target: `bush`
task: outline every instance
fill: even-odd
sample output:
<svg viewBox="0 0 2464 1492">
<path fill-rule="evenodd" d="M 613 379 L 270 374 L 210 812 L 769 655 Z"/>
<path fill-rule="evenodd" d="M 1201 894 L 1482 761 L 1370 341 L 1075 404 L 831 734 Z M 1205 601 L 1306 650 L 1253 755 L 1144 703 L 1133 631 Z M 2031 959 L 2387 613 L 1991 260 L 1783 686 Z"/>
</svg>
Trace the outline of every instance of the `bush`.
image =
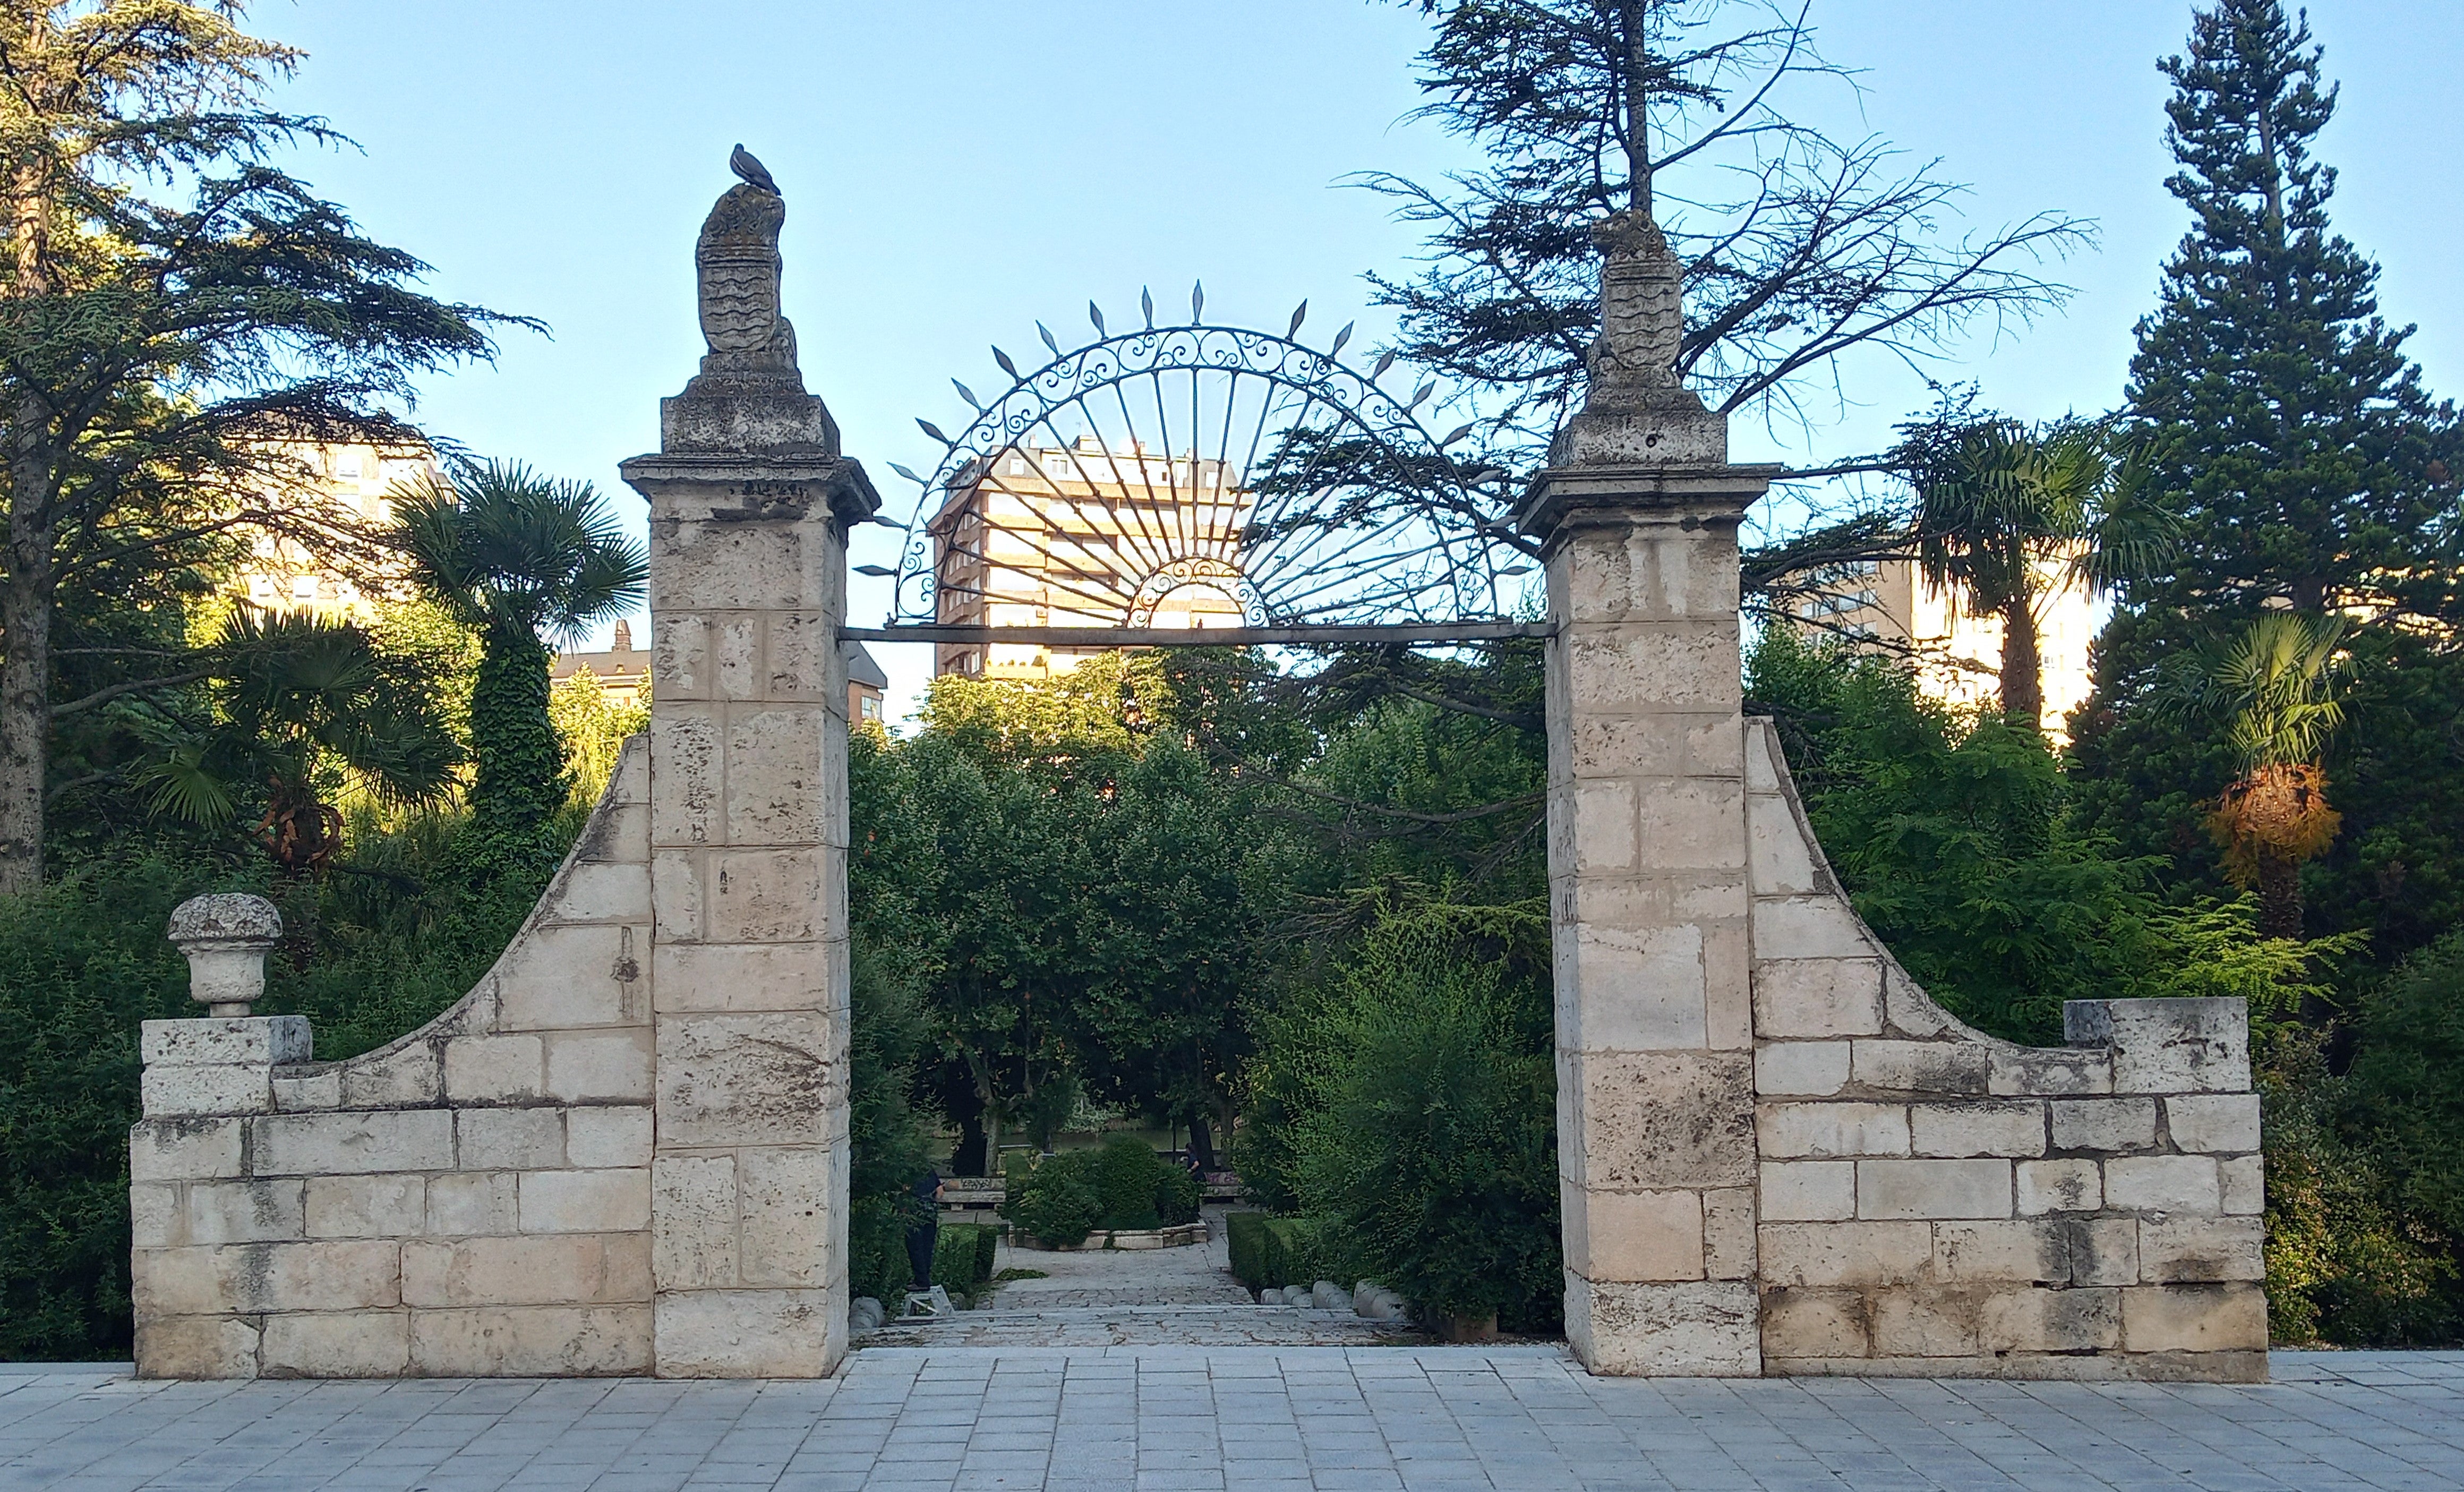
<svg viewBox="0 0 2464 1492">
<path fill-rule="evenodd" d="M 907 1230 L 933 1219 L 931 1206 L 913 1195 L 913 1185 L 928 1164 L 925 1137 L 909 1105 L 907 1091 L 915 1053 L 924 1039 L 924 1028 L 905 989 L 890 977 L 883 962 L 868 948 L 857 947 L 850 960 L 849 1133 L 850 1149 L 848 1246 L 850 1293 L 892 1303 L 912 1285 L 913 1270 L 904 1246 Z"/>
<path fill-rule="evenodd" d="M 1067 1246 L 1081 1242 L 1092 1230 L 1145 1230 L 1195 1220 L 1199 1214 L 1199 1193 L 1195 1180 L 1134 1136 L 1112 1137 L 1101 1149 L 1069 1151 L 1033 1161 L 1014 1160 L 1005 1169 L 1006 1200 L 1001 1214 L 1044 1242 Z"/>
<path fill-rule="evenodd" d="M 1103 1203 L 1089 1178 L 1091 1152 L 1069 1152 L 1030 1165 L 1013 1164 L 1006 1170 L 1005 1198 L 1000 1212 L 1020 1230 L 1047 1244 L 1067 1247 L 1081 1243 L 1103 1218 Z"/>
<path fill-rule="evenodd" d="M 1373 1276 L 1432 1311 L 1471 1319 L 1496 1314 L 1510 1330 L 1554 1330 L 1562 1306 L 1551 1001 L 1545 981 L 1545 907 L 1466 908 L 1441 904 L 1383 913 L 1352 959 L 1270 1022 L 1266 1060 L 1287 1072 L 1289 1185 L 1306 1218 L 1270 1224 L 1264 1271 L 1270 1284 Z"/>
<path fill-rule="evenodd" d="M 1236 1211 L 1227 1214 L 1225 1219 L 1230 1271 L 1238 1281 L 1254 1291 L 1272 1287 L 1265 1275 L 1266 1228 L 1270 1220 L 1268 1214 L 1251 1211 Z"/>
<path fill-rule="evenodd" d="M 933 1282 L 957 1293 L 971 1295 L 991 1279 L 998 1231 L 988 1226 L 972 1224 L 944 1224 L 938 1232 L 932 1274 Z"/>
</svg>

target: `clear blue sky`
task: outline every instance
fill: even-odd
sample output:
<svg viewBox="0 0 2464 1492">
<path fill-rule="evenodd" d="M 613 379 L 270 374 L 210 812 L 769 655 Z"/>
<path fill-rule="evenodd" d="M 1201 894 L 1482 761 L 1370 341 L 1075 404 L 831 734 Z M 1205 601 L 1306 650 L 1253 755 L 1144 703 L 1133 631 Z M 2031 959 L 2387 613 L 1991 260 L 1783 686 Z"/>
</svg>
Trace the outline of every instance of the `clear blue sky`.
<svg viewBox="0 0 2464 1492">
<path fill-rule="evenodd" d="M 1203 277 L 1210 319 L 1277 325 L 1304 296 L 1323 332 L 1360 313 L 1364 342 L 1382 324 L 1363 310 L 1362 271 L 1403 269 L 1416 239 L 1371 196 L 1334 184 L 1362 167 L 1433 174 L 1464 160 L 1461 144 L 1418 122 L 1409 65 L 1426 32 L 1412 11 L 1353 0 L 1252 0 L 1242 7 L 1090 0 L 892 6 L 846 0 L 430 1 L 259 5 L 252 27 L 310 53 L 277 104 L 326 116 L 363 148 L 294 163 L 377 236 L 433 262 L 432 292 L 544 319 L 554 335 L 509 334 L 499 363 L 433 381 L 420 415 L 471 448 L 597 481 L 638 518 L 615 463 L 656 445 L 655 400 L 680 388 L 700 351 L 692 304 L 691 241 L 738 139 L 765 159 L 788 195 L 786 294 L 809 386 L 830 403 L 853 454 L 903 502 L 887 463 L 932 464 L 916 414 L 955 429 L 966 416 L 947 380 L 994 383 L 988 342 L 1023 353 L 1041 317 L 1065 338 L 1083 333 L 1089 296 L 1126 319 L 1145 284 L 1172 307 Z M 2166 191 L 2158 56 L 2181 49 L 2188 0 L 1815 0 L 1823 46 L 1834 61 L 1863 70 L 1861 102 L 1834 93 L 1817 105 L 1840 130 L 1871 130 L 1973 188 L 1971 221 L 1985 227 L 2052 207 L 2100 220 L 2101 247 L 2060 270 L 2083 293 L 2058 320 L 1965 350 L 1947 376 L 1978 380 L 1992 404 L 2035 416 L 2116 404 L 2137 319 L 2186 220 Z M 2464 292 L 2452 266 L 2464 227 L 2464 158 L 2454 148 L 2464 10 L 2448 0 L 2321 0 L 2310 14 L 2344 97 L 2321 153 L 2341 171 L 2337 225 L 2382 263 L 2388 319 L 2420 324 L 2411 350 L 2441 393 L 2464 393 Z M 1908 376 L 1876 361 L 1844 368 L 1852 406 L 1816 441 L 1824 452 L 1872 448 L 1924 394 Z M 918 685 L 930 660 L 917 647 L 878 650 L 900 696 Z M 880 582 L 858 582 L 855 618 L 872 622 L 887 602 Z M 895 537 L 869 529 L 855 558 L 888 563 Z M 1741 456 L 1804 456 L 1740 430 Z"/>
</svg>

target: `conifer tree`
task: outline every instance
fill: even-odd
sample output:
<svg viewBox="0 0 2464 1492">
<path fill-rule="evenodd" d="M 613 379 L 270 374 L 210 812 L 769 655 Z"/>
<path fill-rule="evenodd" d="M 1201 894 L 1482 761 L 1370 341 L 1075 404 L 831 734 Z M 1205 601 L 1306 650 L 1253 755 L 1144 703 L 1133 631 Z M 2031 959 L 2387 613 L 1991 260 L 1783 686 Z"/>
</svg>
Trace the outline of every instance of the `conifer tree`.
<svg viewBox="0 0 2464 1492">
<path fill-rule="evenodd" d="M 2187 54 L 2159 64 L 2175 85 L 2166 140 L 2181 168 L 2166 184 L 2196 220 L 2167 268 L 2159 309 L 2140 323 L 2129 394 L 2152 428 L 2152 468 L 2185 520 L 2176 571 L 2135 588 L 2135 599 L 2164 607 L 2289 605 L 2307 612 L 2354 604 L 2444 612 L 2454 603 L 2452 567 L 2441 554 L 2441 514 L 2454 505 L 2457 425 L 2452 404 L 2433 404 L 2402 347 L 2412 328 L 2390 328 L 2378 312 L 2376 265 L 2330 227 L 2327 209 L 2337 176 L 2312 151 L 2337 102 L 2304 17 L 2289 17 L 2279 0 L 2218 0 L 2195 15 Z"/>
</svg>

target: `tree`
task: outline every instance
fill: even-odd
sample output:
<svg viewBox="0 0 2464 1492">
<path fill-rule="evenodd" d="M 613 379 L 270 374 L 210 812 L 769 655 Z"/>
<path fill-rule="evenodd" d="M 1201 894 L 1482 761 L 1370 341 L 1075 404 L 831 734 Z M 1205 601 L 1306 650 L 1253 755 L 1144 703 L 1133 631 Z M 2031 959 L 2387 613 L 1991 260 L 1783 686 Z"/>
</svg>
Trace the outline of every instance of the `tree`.
<svg viewBox="0 0 2464 1492">
<path fill-rule="evenodd" d="M 358 627 L 303 613 L 262 614 L 243 606 L 228 618 L 217 651 L 220 662 L 211 690 L 218 719 L 183 740 L 168 743 L 162 759 L 140 771 L 139 784 L 151 788 L 156 808 L 204 827 L 228 823 L 242 797 L 262 789 L 265 804 L 257 837 L 284 877 L 296 879 L 323 870 L 342 845 L 342 814 L 329 798 L 329 787 L 344 783 L 391 807 L 434 803 L 450 791 L 460 755 L 421 670 L 380 652 Z"/>
<path fill-rule="evenodd" d="M 1597 318 L 1597 257 L 1588 230 L 1604 216 L 1626 210 L 1657 216 L 1686 267 L 1688 313 L 1678 370 L 1723 413 L 1754 407 L 1802 418 L 1803 399 L 1831 359 L 1861 345 L 1922 363 L 1969 325 L 2029 318 L 2067 296 L 2028 268 L 2088 241 L 2087 224 L 2054 212 L 1953 242 L 1938 231 L 1962 190 L 1925 168 L 1901 171 L 1881 141 L 1837 142 L 1789 113 L 1798 84 L 1842 75 L 1816 52 L 1808 0 L 1418 0 L 1437 30 L 1419 63 L 1426 116 L 1485 147 L 1493 165 L 1434 186 L 1377 171 L 1357 180 L 1397 200 L 1399 216 L 1430 228 L 1426 271 L 1408 281 L 1371 277 L 1380 301 L 1401 312 L 1400 352 L 1494 402 L 1491 445 L 1503 459 L 1535 456 L 1581 395 Z"/>
<path fill-rule="evenodd" d="M 1908 536 L 1918 568 L 1932 585 L 1955 587 L 1971 614 L 1999 618 L 2003 631 L 1998 700 L 2005 715 L 2033 724 L 2043 710 L 2038 612 L 2048 598 L 2075 586 L 2102 593 L 2123 576 L 2149 573 L 2159 567 L 2167 549 L 2167 523 L 2141 501 L 2124 434 L 2110 422 L 2068 417 L 2035 426 L 1954 407 L 1924 424 L 1907 426 L 1896 458 L 1917 496 Z"/>
<path fill-rule="evenodd" d="M 2320 87 L 2321 54 L 2303 20 L 2289 20 L 2279 0 L 2215 0 L 2195 15 L 2187 54 L 2160 64 L 2174 86 L 2166 139 L 2181 167 L 2166 184 L 2197 219 L 2167 267 L 2159 308 L 2140 323 L 2128 393 L 2146 421 L 2152 474 L 2184 522 L 2180 559 L 2168 575 L 2145 577 L 2127 590 L 2134 604 L 2176 608 L 2287 604 L 2308 614 L 2349 606 L 2454 614 L 2458 426 L 2452 403 L 2433 404 L 2402 348 L 2412 328 L 2389 328 L 2377 312 L 2377 267 L 2328 225 L 2335 172 L 2313 158 L 2312 144 L 2333 115 L 2338 90 Z"/>
<path fill-rule="evenodd" d="M 2260 616 L 2178 679 L 2166 701 L 2186 717 L 2222 724 L 2240 771 L 2218 797 L 2207 823 L 2225 854 L 2226 871 L 2237 884 L 2256 887 L 2261 901 L 2263 930 L 2271 937 L 2298 939 L 2302 935 L 2303 909 L 2299 865 L 2323 853 L 2335 839 L 2343 818 L 2328 803 L 2323 755 L 2329 738 L 2343 720 L 2342 688 L 2347 666 L 2342 652 L 2346 627 L 2340 617 L 2321 620 L 2288 611 Z"/>
<path fill-rule="evenodd" d="M 487 874 L 554 862 L 554 849 L 544 829 L 570 791 L 549 699 L 550 637 L 568 646 L 599 622 L 627 612 L 643 600 L 648 573 L 647 553 L 627 536 L 591 483 L 539 476 L 520 464 L 491 461 L 461 467 L 448 482 L 431 477 L 395 493 L 399 537 L 419 587 L 480 635 L 482 652 L 472 704 L 472 739 L 476 770 L 470 796 L 474 866 Z"/>
<path fill-rule="evenodd" d="M 2239 779 L 2245 768 L 2222 727 L 2186 733 L 2179 715 L 2158 707 L 2173 679 L 2211 639 L 2275 608 L 2354 619 L 2345 646 L 2361 661 L 2344 700 L 2350 724 L 2326 747 L 2344 827 L 2299 886 L 2305 913 L 2330 928 L 2369 929 L 2372 960 L 2391 964 L 2464 917 L 2464 883 L 2447 868 L 2464 859 L 2464 773 L 2457 773 L 2453 723 L 2464 692 L 2464 656 L 2456 649 L 2459 434 L 2453 405 L 2432 400 L 2376 305 L 2376 267 L 2328 221 L 2335 175 L 2312 151 L 2338 100 L 2306 27 L 2273 0 L 2206 0 L 2183 54 L 2160 64 L 2174 85 L 2167 136 L 2179 168 L 2167 183 L 2194 221 L 2167 264 L 2159 306 L 2141 323 L 2129 390 L 2144 431 L 2153 501 L 2182 517 L 2177 554 L 2167 571 L 2127 581 L 2097 648 L 2097 691 L 2074 719 L 2073 758 L 2094 821 L 2135 852 L 2168 856 L 2180 876 L 2223 886 L 2233 874 L 2209 835 L 2216 784 Z"/>
<path fill-rule="evenodd" d="M 29 891 L 41 878 L 54 674 L 54 620 L 63 589 L 253 524 L 289 532 L 323 547 L 366 536 L 303 497 L 310 473 L 272 449 L 282 440 L 351 440 L 399 447 L 418 435 L 394 411 L 408 407 L 418 374 L 493 352 L 487 327 L 507 319 L 415 293 L 423 262 L 359 235 L 348 215 L 264 160 L 276 146 L 341 140 L 320 122 L 262 108 L 266 88 L 296 66 L 297 52 L 239 31 L 240 3 L 16 1 L 0 10 L 0 131 L 11 262 L 0 284 L 0 420 L 6 420 L 6 546 L 0 570 L 0 895 Z"/>
</svg>

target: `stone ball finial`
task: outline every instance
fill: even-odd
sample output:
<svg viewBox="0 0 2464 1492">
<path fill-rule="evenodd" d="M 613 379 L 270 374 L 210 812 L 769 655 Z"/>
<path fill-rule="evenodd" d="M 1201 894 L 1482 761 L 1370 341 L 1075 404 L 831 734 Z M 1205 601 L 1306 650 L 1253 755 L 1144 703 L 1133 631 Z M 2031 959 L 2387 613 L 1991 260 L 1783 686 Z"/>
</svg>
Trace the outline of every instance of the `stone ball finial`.
<svg viewBox="0 0 2464 1492">
<path fill-rule="evenodd" d="M 263 991 L 265 956 L 280 939 L 284 927 L 275 906 L 264 898 L 245 893 L 217 893 L 191 898 L 175 908 L 167 924 L 167 937 L 189 961 L 191 978 L 190 998 L 209 1007 L 209 1016 L 244 1018 Z"/>
</svg>

